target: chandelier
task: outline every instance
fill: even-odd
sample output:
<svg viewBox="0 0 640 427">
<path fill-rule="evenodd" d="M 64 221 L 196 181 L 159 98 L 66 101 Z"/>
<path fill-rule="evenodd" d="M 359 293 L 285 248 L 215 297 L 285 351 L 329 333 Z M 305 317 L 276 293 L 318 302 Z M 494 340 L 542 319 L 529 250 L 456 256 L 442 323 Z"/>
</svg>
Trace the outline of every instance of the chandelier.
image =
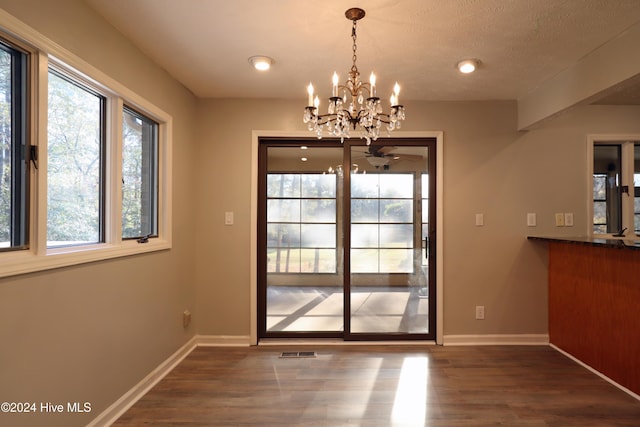
<svg viewBox="0 0 640 427">
<path fill-rule="evenodd" d="M 319 114 L 319 98 L 314 93 L 314 86 L 310 83 L 307 89 L 308 95 L 308 105 L 305 109 L 303 120 L 307 125 L 309 130 L 315 133 L 320 140 L 325 129 L 330 136 L 340 137 L 343 143 L 344 138 L 349 138 L 351 130 L 358 130 L 361 138 L 366 139 L 367 146 L 379 137 L 381 127 L 384 123 L 389 132 L 401 128 L 401 123 L 405 118 L 405 109 L 399 102 L 399 94 L 400 88 L 397 81 L 390 99 L 390 113 L 383 113 L 382 103 L 376 92 L 376 75 L 371 72 L 369 84 L 360 80 L 360 74 L 356 65 L 357 57 L 357 38 L 356 31 L 357 21 L 365 17 L 365 10 L 358 8 L 350 8 L 345 13 L 346 18 L 352 21 L 352 33 L 353 47 L 352 66 L 349 72 L 347 81 L 342 85 L 338 84 L 339 80 L 338 75 L 334 72 L 332 82 L 332 95 L 329 99 L 327 114 Z"/>
</svg>

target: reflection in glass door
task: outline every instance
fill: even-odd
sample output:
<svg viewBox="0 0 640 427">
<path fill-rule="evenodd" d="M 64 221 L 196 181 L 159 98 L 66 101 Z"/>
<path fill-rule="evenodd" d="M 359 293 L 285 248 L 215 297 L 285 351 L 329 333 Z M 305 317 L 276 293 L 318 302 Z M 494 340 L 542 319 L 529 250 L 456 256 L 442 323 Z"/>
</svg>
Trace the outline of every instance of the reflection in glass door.
<svg viewBox="0 0 640 427">
<path fill-rule="evenodd" d="M 387 140 L 364 147 L 361 142 L 297 141 L 260 141 L 260 208 L 258 229 L 259 241 L 259 299 L 258 316 L 260 337 L 335 337 L 347 339 L 435 339 L 435 286 L 429 286 L 435 276 L 428 266 L 433 265 L 435 225 L 429 213 L 434 211 L 433 182 L 429 178 L 434 171 L 434 140 Z"/>
</svg>

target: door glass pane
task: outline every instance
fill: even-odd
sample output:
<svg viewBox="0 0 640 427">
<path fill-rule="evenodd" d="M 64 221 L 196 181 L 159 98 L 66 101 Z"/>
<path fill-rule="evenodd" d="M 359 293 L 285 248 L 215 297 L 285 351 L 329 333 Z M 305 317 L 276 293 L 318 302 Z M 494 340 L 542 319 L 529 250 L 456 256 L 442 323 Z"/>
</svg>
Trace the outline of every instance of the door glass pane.
<svg viewBox="0 0 640 427">
<path fill-rule="evenodd" d="M 379 213 L 380 222 L 392 222 L 411 223 L 413 214 L 413 200 L 383 199 L 380 202 L 380 215 Z"/>
<path fill-rule="evenodd" d="M 380 264 L 379 273 L 413 273 L 413 250 L 409 249 L 384 249 L 380 251 Z"/>
<path fill-rule="evenodd" d="M 372 222 L 377 222 L 379 217 L 379 205 L 380 203 L 378 199 L 351 199 L 351 223 Z"/>
<path fill-rule="evenodd" d="M 351 249 L 351 273 L 379 273 L 379 249 Z"/>
<path fill-rule="evenodd" d="M 300 175 L 296 174 L 288 174 L 281 173 L 277 174 L 267 174 L 267 197 L 300 197 Z"/>
<path fill-rule="evenodd" d="M 413 182 L 414 178 L 413 174 L 389 174 L 387 175 L 379 175 L 380 191 L 379 196 L 385 198 L 413 198 Z"/>
<path fill-rule="evenodd" d="M 377 248 L 379 245 L 379 238 L 378 234 L 379 230 L 379 226 L 376 224 L 353 224 L 351 228 L 351 244 L 352 248 L 364 248 L 373 247 Z"/>
<path fill-rule="evenodd" d="M 413 236 L 413 230 L 414 228 L 412 224 L 379 224 L 380 232 L 380 247 L 391 248 L 412 248 L 414 239 Z"/>
<path fill-rule="evenodd" d="M 272 248 L 283 247 L 300 247 L 300 227 L 296 224 L 269 223 L 267 226 L 267 245 Z"/>
<path fill-rule="evenodd" d="M 428 231 L 429 207 L 428 171 L 429 147 L 411 146 L 378 146 L 373 149 L 359 146 L 351 146 L 351 161 L 358 164 L 358 172 L 352 171 L 351 177 L 350 260 L 350 332 L 354 334 L 429 334 L 428 309 L 428 265 L 424 240 Z M 384 156 L 388 163 L 382 168 L 374 166 L 380 161 L 369 163 L 366 158 Z"/>
<path fill-rule="evenodd" d="M 336 185 L 335 174 L 301 174 L 302 185 L 301 188 L 303 198 L 335 198 L 336 194 Z"/>
<path fill-rule="evenodd" d="M 422 173 L 420 182 L 421 188 L 421 204 L 420 209 L 422 213 L 422 223 L 421 230 L 422 228 L 421 239 L 422 253 L 421 260 L 422 268 L 428 270 L 428 258 L 427 247 L 429 232 L 429 213 L 430 199 L 429 174 L 428 171 Z"/>
<path fill-rule="evenodd" d="M 301 249 L 300 253 L 301 255 L 301 272 L 312 273 L 332 273 L 336 271 L 336 258 L 334 249 L 320 249 L 316 248 L 314 249 Z"/>
<path fill-rule="evenodd" d="M 319 200 L 313 199 L 302 199 L 302 222 L 331 223 L 335 223 L 336 219 L 336 203 L 335 199 L 323 199 Z"/>
<path fill-rule="evenodd" d="M 268 207 L 267 214 L 267 219 L 268 223 L 281 222 L 300 222 L 300 199 L 293 200 L 283 199 L 269 199 L 267 202 Z"/>
<path fill-rule="evenodd" d="M 379 176 L 377 175 L 359 173 L 359 174 L 351 174 L 351 198 L 377 198 L 379 195 L 378 187 L 379 183 Z M 359 172 L 365 172 L 367 168 L 363 168 Z"/>
<path fill-rule="evenodd" d="M 285 147 L 267 147 L 267 198 L 266 305 L 266 331 L 272 333 L 285 332 L 290 333 L 343 332 L 343 304 L 344 296 L 342 260 L 340 256 L 342 249 L 341 232 L 341 213 L 342 209 L 340 187 L 343 177 L 341 173 L 343 159 L 342 148 L 328 147 L 308 147 L 304 149 L 299 145 Z"/>
<path fill-rule="evenodd" d="M 307 224 L 301 223 L 301 247 L 312 248 L 312 247 L 323 248 L 336 248 L 336 229 L 334 224 L 329 225 L 319 224 Z"/>
</svg>

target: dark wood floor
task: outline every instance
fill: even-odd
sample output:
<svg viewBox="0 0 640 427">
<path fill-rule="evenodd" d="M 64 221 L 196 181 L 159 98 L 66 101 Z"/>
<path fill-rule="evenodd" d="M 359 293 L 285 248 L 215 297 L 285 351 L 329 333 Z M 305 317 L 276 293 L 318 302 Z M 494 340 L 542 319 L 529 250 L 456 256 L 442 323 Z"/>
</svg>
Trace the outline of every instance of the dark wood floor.
<svg viewBox="0 0 640 427">
<path fill-rule="evenodd" d="M 473 347 L 357 346 L 324 346 L 219 348 L 201 347 L 195 350 L 114 424 L 118 426 L 235 426 L 250 425 L 271 426 L 296 425 L 321 426 L 640 426 L 640 402 L 551 348 L 546 346 L 487 346 Z M 317 351 L 317 357 L 292 359 L 279 357 L 282 351 Z"/>
</svg>

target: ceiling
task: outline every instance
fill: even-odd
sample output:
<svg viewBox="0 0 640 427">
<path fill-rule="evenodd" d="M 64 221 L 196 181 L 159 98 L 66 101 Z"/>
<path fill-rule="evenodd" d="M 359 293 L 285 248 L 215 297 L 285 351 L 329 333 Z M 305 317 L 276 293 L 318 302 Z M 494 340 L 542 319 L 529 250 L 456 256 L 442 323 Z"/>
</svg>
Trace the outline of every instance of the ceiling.
<svg viewBox="0 0 640 427">
<path fill-rule="evenodd" d="M 378 95 L 388 97 L 396 80 L 402 87 L 403 100 L 516 100 L 528 94 L 587 55 L 640 22 L 640 0 L 374 0 L 345 2 L 340 0 L 85 0 L 145 53 L 199 98 L 297 98 L 306 103 L 306 87 L 311 80 L 322 97 L 330 95 L 331 76 L 336 70 L 344 82 L 352 60 L 351 22 L 343 15 L 350 6 L 366 9 L 366 16 L 357 26 L 357 65 L 365 81 L 372 70 L 377 74 Z M 620 87 L 604 103 L 640 104 L 640 84 Z M 254 55 L 268 55 L 276 61 L 269 72 L 258 72 L 249 65 L 248 58 Z M 455 68 L 456 62 L 466 58 L 479 58 L 483 64 L 473 75 L 462 75 Z"/>
</svg>

